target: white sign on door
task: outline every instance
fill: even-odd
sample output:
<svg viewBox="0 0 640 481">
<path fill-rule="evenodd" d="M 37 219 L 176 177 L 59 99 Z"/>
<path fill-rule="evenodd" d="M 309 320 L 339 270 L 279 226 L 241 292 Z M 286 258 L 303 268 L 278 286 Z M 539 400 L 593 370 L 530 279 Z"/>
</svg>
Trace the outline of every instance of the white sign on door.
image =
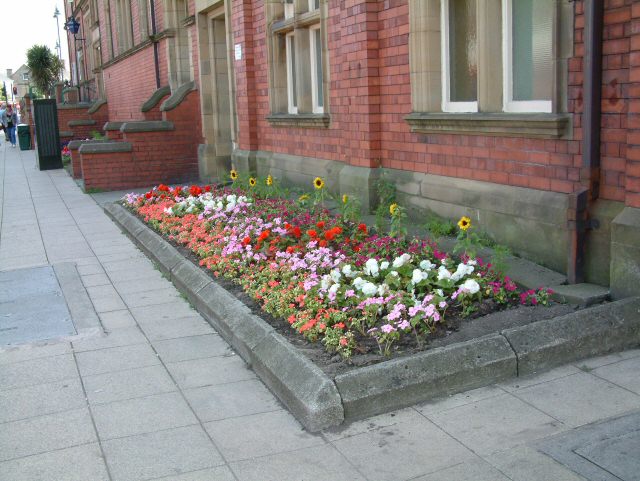
<svg viewBox="0 0 640 481">
<path fill-rule="evenodd" d="M 241 60 L 242 58 L 242 48 L 241 44 L 235 44 L 235 60 Z"/>
</svg>

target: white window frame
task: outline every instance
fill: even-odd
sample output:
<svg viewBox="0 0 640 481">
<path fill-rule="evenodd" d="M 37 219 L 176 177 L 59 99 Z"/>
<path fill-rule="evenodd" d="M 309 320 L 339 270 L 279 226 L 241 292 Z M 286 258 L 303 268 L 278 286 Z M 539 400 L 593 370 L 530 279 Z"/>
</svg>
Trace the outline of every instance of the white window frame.
<svg viewBox="0 0 640 481">
<path fill-rule="evenodd" d="M 468 102 L 452 102 L 450 99 L 450 62 L 449 39 L 449 0 L 441 0 L 441 37 L 442 91 L 442 112 L 478 112 L 478 101 Z"/>
<path fill-rule="evenodd" d="M 313 12 L 314 11 L 319 10 L 320 6 L 319 5 L 320 2 L 318 0 L 318 7 L 315 6 L 316 0 L 308 0 L 308 8 L 309 12 Z"/>
<path fill-rule="evenodd" d="M 296 98 L 296 94 L 294 91 L 294 81 L 295 72 L 293 71 L 292 52 L 292 45 L 294 50 L 293 54 L 295 59 L 295 40 L 294 33 L 293 31 L 286 34 L 285 39 L 286 60 L 287 78 L 287 108 L 289 114 L 297 114 L 298 110 L 297 105 L 293 105 Z"/>
<path fill-rule="evenodd" d="M 512 0 L 502 0 L 502 29 L 503 87 L 503 108 L 504 112 L 517 113 L 533 112 L 548 113 L 552 112 L 552 100 L 540 100 L 518 101 L 513 100 L 513 56 L 512 37 Z"/>
<path fill-rule="evenodd" d="M 317 101 L 319 89 L 323 89 L 323 85 L 318 85 L 317 80 L 317 49 L 320 49 L 320 60 L 322 63 L 322 40 L 320 37 L 320 45 L 317 44 L 316 39 L 316 31 L 320 31 L 320 24 L 309 26 L 310 44 L 311 81 L 312 93 L 312 109 L 313 113 L 324 113 L 324 104 L 326 100 L 323 94 L 323 104 L 321 107 Z"/>
</svg>

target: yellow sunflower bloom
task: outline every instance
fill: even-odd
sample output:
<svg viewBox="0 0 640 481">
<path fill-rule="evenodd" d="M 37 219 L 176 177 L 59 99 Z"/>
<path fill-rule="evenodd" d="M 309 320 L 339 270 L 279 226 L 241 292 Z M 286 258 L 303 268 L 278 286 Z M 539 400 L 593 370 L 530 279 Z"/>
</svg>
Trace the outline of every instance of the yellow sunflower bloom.
<svg viewBox="0 0 640 481">
<path fill-rule="evenodd" d="M 345 205 L 347 203 L 349 199 L 348 195 L 344 194 L 342 197 L 342 201 Z"/>
<path fill-rule="evenodd" d="M 325 184 L 322 178 L 320 177 L 316 177 L 314 180 L 314 187 L 319 190 L 323 188 Z"/>
<path fill-rule="evenodd" d="M 254 187 L 256 184 L 257 183 L 255 178 L 251 177 L 249 180 L 249 185 L 252 187 Z"/>
<path fill-rule="evenodd" d="M 398 208 L 398 204 L 396 203 L 390 204 L 389 211 L 392 216 L 396 213 Z"/>
<path fill-rule="evenodd" d="M 471 227 L 471 220 L 468 216 L 464 216 L 462 217 L 461 217 L 457 224 L 458 226 L 461 230 L 465 231 Z"/>
<path fill-rule="evenodd" d="M 238 178 L 238 174 L 236 170 L 234 169 L 233 168 L 230 172 L 230 177 L 232 181 L 234 181 Z"/>
<path fill-rule="evenodd" d="M 273 179 L 271 175 L 268 175 L 265 182 L 267 186 L 271 186 L 273 183 Z"/>
</svg>

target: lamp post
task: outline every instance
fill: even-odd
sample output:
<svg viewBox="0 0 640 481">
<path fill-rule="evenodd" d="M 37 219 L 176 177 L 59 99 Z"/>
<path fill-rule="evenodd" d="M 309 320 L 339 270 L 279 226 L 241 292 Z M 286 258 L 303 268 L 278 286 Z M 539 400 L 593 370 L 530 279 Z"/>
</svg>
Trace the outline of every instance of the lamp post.
<svg viewBox="0 0 640 481">
<path fill-rule="evenodd" d="M 78 88 L 78 101 L 81 102 L 81 90 L 79 84 L 79 68 L 78 63 L 77 40 L 83 40 L 82 38 L 78 39 L 77 36 L 80 26 L 79 22 L 74 18 L 73 14 L 68 17 L 64 25 L 64 29 L 66 30 L 74 36 L 75 67 L 76 76 L 76 85 Z"/>
<path fill-rule="evenodd" d="M 56 47 L 57 47 L 58 52 L 58 56 L 60 60 L 62 59 L 61 50 L 61 41 L 60 36 L 59 17 L 60 13 L 57 7 L 56 5 L 53 17 L 56 19 L 57 26 L 58 40 Z"/>
</svg>

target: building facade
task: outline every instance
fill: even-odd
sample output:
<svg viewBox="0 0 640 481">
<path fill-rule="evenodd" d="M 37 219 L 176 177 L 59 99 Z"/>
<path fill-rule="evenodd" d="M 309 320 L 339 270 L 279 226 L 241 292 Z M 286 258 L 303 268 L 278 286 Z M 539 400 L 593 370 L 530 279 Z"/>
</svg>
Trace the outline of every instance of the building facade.
<svg viewBox="0 0 640 481">
<path fill-rule="evenodd" d="M 375 181 L 383 175 L 395 183 L 399 198 L 418 222 L 430 212 L 449 218 L 469 215 L 499 242 L 509 245 L 515 252 L 568 275 L 571 281 L 611 285 L 614 297 L 637 293 L 640 273 L 640 4 L 631 0 L 255 0 L 85 0 L 68 7 L 67 15 L 81 15 L 85 38 L 92 38 L 93 51 L 84 44 L 76 67 L 107 101 L 110 122 L 141 121 L 148 118 L 140 107 L 164 89 L 170 95 L 189 87 L 198 97 L 183 120 L 197 131 L 197 162 L 201 179 L 223 177 L 231 166 L 281 178 L 285 183 L 310 185 L 311 178 L 321 175 L 333 191 L 360 195 L 365 208 L 376 205 Z"/>
</svg>

